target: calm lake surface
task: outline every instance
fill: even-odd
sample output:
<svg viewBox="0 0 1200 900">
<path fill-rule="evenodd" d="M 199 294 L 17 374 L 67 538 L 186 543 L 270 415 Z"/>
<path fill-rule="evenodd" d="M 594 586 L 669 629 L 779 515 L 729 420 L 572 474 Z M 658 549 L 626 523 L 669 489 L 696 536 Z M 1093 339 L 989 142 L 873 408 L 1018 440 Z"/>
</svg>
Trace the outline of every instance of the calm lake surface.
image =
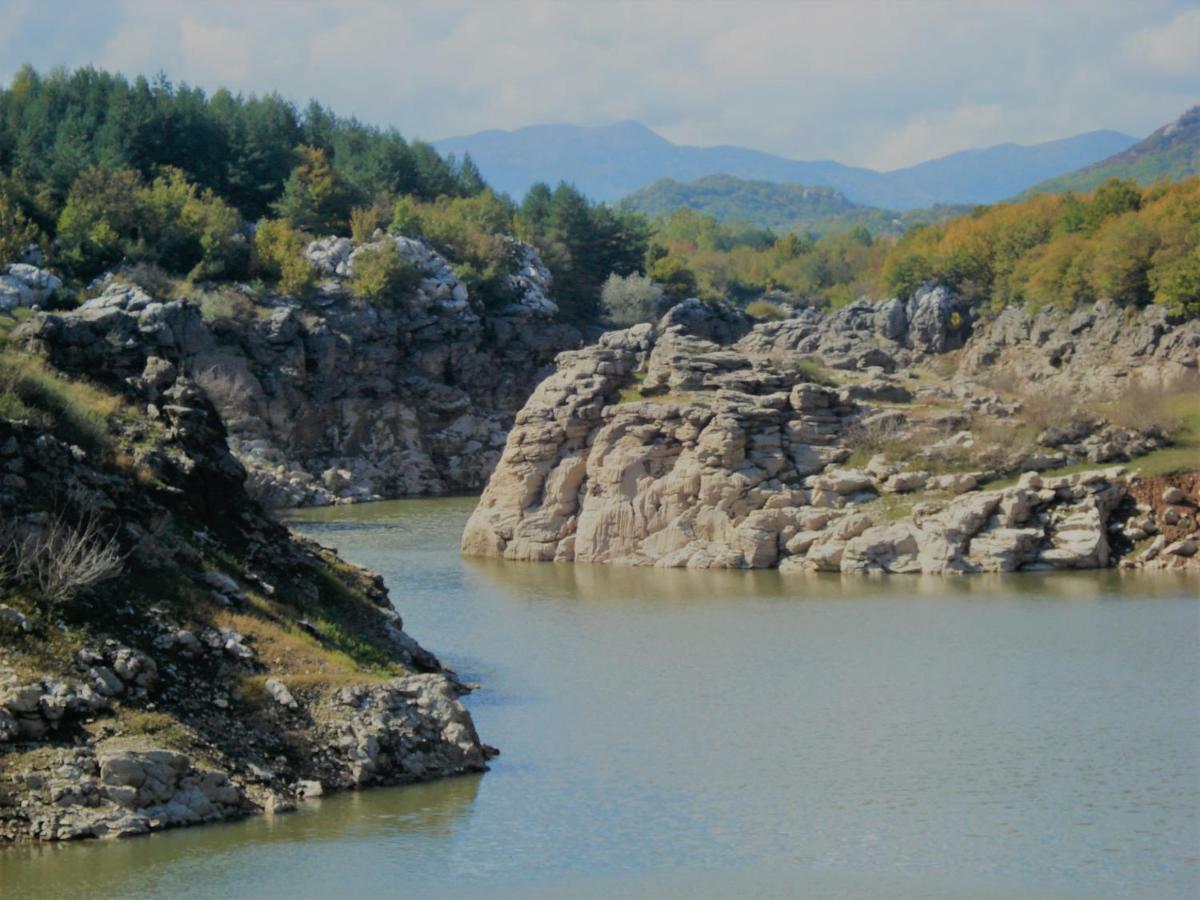
<svg viewBox="0 0 1200 900">
<path fill-rule="evenodd" d="M 9 896 L 313 897 L 468 896 L 1159 897 L 1194 896 L 1200 889 L 1200 611 L 1194 579 L 1103 574 L 865 580 L 738 572 L 697 573 L 460 560 L 456 546 L 473 498 L 391 503 L 311 512 L 296 519 L 304 532 L 384 574 L 409 631 L 467 679 L 484 685 L 468 702 L 483 738 L 504 751 L 485 776 L 324 798 L 294 814 L 123 841 L 0 851 L 0 895 Z"/>
</svg>

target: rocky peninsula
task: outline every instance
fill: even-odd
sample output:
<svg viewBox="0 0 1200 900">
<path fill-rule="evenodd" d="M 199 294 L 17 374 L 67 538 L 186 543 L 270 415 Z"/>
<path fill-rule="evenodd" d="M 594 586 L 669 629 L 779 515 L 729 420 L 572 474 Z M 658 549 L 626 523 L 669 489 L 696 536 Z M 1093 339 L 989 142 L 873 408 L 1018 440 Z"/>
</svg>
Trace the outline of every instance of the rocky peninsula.
<svg viewBox="0 0 1200 900">
<path fill-rule="evenodd" d="M 297 799 L 329 791 L 483 771 L 492 749 L 481 743 L 459 698 L 468 688 L 405 632 L 380 578 L 293 534 L 265 513 L 246 491 L 247 469 L 228 449 L 228 433 L 195 362 L 224 351 L 193 303 L 154 300 L 142 290 L 114 278 L 97 297 L 70 313 L 34 315 L 23 328 L 23 351 L 3 353 L 6 405 L 0 417 L 0 574 L 6 587 L 0 614 L 0 842 L 122 836 L 290 808 Z M 263 326 L 263 367 L 304 346 L 296 308 L 284 305 Z"/>
<path fill-rule="evenodd" d="M 754 324 L 737 310 L 687 300 L 657 322 L 605 334 L 591 348 L 563 353 L 516 419 L 500 461 L 461 540 L 464 554 L 504 559 L 700 568 L 753 568 L 846 573 L 966 573 L 1122 567 L 1189 569 L 1197 566 L 1197 461 L 1163 475 L 1138 470 L 1174 440 L 1165 402 L 1196 391 L 1200 322 L 1172 320 L 1161 307 L 1127 311 L 1103 302 L 1072 314 L 1011 308 L 982 323 L 945 288 L 928 284 L 908 301 L 856 302 L 829 315 L 812 309 L 783 321 Z"/>
</svg>

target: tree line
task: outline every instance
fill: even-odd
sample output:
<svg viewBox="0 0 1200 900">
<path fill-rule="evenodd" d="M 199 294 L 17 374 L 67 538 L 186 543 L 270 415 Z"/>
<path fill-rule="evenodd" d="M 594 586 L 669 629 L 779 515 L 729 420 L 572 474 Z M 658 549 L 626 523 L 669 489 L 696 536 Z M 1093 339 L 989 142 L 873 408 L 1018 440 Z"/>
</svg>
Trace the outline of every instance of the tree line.
<svg viewBox="0 0 1200 900">
<path fill-rule="evenodd" d="M 466 279 L 496 301 L 515 262 L 510 245 L 496 238 L 499 233 L 518 234 L 535 244 L 555 275 L 558 299 L 569 318 L 595 318 L 601 284 L 610 271 L 632 272 L 645 256 L 646 230 L 643 220 L 592 204 L 571 186 L 536 186 L 520 206 L 491 192 L 470 157 L 441 157 L 430 144 L 339 116 L 313 100 L 303 110 L 276 94 L 241 96 L 222 89 L 212 93 L 160 77 L 133 79 L 89 68 L 41 73 L 26 65 L 0 93 L 0 264 L 19 258 L 30 241 L 44 244 L 55 267 L 82 280 L 123 261 L 149 263 L 194 278 L 276 277 L 301 290 L 313 280 L 302 263 L 281 259 L 313 235 L 369 235 L 370 227 L 421 228 L 451 259 Z"/>
<path fill-rule="evenodd" d="M 54 267 L 80 282 L 123 262 L 146 263 L 194 280 L 260 278 L 294 294 L 311 289 L 317 275 L 300 251 L 315 235 L 342 234 L 366 243 L 380 229 L 425 239 L 452 262 L 459 277 L 489 306 L 508 303 L 521 254 L 509 235 L 531 242 L 551 269 L 562 315 L 580 322 L 612 317 L 601 288 L 615 275 L 607 295 L 622 307 L 618 318 L 651 317 L 666 303 L 689 296 L 746 304 L 768 296 L 782 309 L 798 305 L 840 306 L 862 296 L 906 296 L 928 281 L 948 284 L 984 315 L 1010 304 L 1076 307 L 1106 296 L 1125 306 L 1162 302 L 1179 314 L 1200 315 L 1200 178 L 1143 188 L 1114 178 L 1087 195 L 1053 195 L 986 207 L 948 221 L 909 229 L 898 239 L 876 237 L 862 227 L 823 236 L 775 233 L 765 228 L 721 225 L 711 217 L 684 208 L 652 222 L 632 211 L 591 203 L 571 185 L 536 184 L 519 203 L 490 190 L 471 158 L 441 157 L 429 144 L 339 116 L 313 100 L 303 110 L 276 94 L 243 96 L 173 84 L 164 77 L 132 79 L 90 68 L 41 74 L 25 66 L 0 93 L 0 265 L 20 258 L 30 243 L 40 243 Z M 380 257 L 361 281 L 363 295 L 379 300 L 413 282 L 394 259 Z"/>
</svg>

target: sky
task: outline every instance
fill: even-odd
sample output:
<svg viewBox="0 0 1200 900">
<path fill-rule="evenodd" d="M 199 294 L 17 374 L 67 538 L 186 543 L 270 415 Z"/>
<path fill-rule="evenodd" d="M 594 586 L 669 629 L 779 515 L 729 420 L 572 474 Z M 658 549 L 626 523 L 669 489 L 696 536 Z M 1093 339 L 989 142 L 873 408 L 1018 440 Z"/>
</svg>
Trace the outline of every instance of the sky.
<svg viewBox="0 0 1200 900">
<path fill-rule="evenodd" d="M 0 0 L 0 77 L 6 81 L 25 62 L 39 69 L 92 65 L 129 74 L 164 72 L 174 81 L 251 93 L 277 92 L 302 104 L 312 97 L 339 112 L 428 141 L 487 129 L 562 122 L 596 126 L 634 118 L 679 144 L 739 144 L 797 159 L 826 159 L 887 170 L 964 149 L 1005 142 L 1034 143 L 1107 127 L 1141 137 L 1200 102 L 1200 0 L 1108 0 L 841 2 L 746 0 L 731 2 L 528 0 L 373 2 L 369 0 L 192 0 Z"/>
</svg>

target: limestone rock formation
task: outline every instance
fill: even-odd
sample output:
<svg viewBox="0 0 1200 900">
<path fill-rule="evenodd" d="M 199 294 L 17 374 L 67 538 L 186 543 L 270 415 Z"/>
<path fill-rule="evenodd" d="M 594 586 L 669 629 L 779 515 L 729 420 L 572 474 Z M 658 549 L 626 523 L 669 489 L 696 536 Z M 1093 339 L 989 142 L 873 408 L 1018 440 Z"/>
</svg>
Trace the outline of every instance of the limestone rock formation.
<svg viewBox="0 0 1200 900">
<path fill-rule="evenodd" d="M 322 790 L 408 782 L 484 770 L 491 749 L 482 744 L 459 697 L 468 689 L 406 633 L 379 577 L 347 564 L 276 523 L 244 493 L 245 470 L 229 451 L 222 422 L 205 394 L 166 354 L 203 323 L 185 303 L 158 303 L 134 291 L 114 303 L 112 294 L 74 316 L 43 321 L 61 357 L 78 364 L 101 359 L 113 367 L 87 387 L 57 380 L 60 390 L 79 390 L 74 404 L 99 403 L 109 413 L 88 430 L 0 416 L 0 695 L 0 842 L 115 837 L 281 809 Z M 110 351 L 97 350 L 90 329 L 98 321 L 110 324 Z M 97 553 L 108 559 L 96 581 L 78 580 Z M 114 392 L 101 395 L 96 381 L 107 381 Z M 50 365 L 38 369 L 44 379 L 57 377 Z"/>
<path fill-rule="evenodd" d="M 811 313 L 745 330 L 730 326 L 731 313 L 716 308 L 709 323 L 697 300 L 657 324 L 606 334 L 595 347 L 560 355 L 555 372 L 539 386 L 515 421 L 499 464 L 462 536 L 463 553 L 509 559 L 701 568 L 779 568 L 806 571 L 951 573 L 1105 567 L 1115 560 L 1109 532 L 1131 514 L 1130 483 L 1118 468 L 1044 479 L 1031 471 L 1015 486 L 980 491 L 980 485 L 1003 474 L 1079 461 L 1104 462 L 1131 458 L 1163 444 L 1160 431 L 1109 427 L 1101 421 L 1057 439 L 1057 455 L 1001 438 L 1002 456 L 984 454 L 985 443 L 961 425 L 1011 415 L 1021 407 L 963 379 L 937 384 L 913 371 L 888 373 L 964 344 L 973 361 L 991 335 L 972 337 L 949 292 L 938 289 L 921 292 L 908 304 L 854 304 L 828 316 Z M 1185 373 L 1194 367 L 1189 325 L 1159 330 L 1149 352 Z M 849 465 L 869 446 L 898 445 L 900 459 L 877 454 L 866 464 Z M 962 412 L 945 411 L 945 401 L 961 403 Z M 1186 559 L 1186 543 L 1173 554 Z"/>
<path fill-rule="evenodd" d="M 254 298 L 253 313 L 231 321 L 207 320 L 192 301 L 160 300 L 119 278 L 110 279 L 99 295 L 74 310 L 42 316 L 31 328 L 31 339 L 57 364 L 71 370 L 153 381 L 167 364 L 193 378 L 217 408 L 228 432 L 231 450 L 248 471 L 250 492 L 271 506 L 295 506 L 480 489 L 495 464 L 514 415 L 557 352 L 580 343 L 579 331 L 554 319 L 550 274 L 531 247 L 516 245 L 522 263 L 511 278 L 517 302 L 492 310 L 471 296 L 446 260 L 419 240 L 382 236 L 368 248 L 389 241 L 423 275 L 419 286 L 396 307 L 367 304 L 351 296 L 348 281 L 361 248 L 344 238 L 325 238 L 310 245 L 306 254 L 327 278 L 309 300 L 280 296 Z"/>
<path fill-rule="evenodd" d="M 0 274 L 0 313 L 19 307 L 28 307 L 40 305 L 47 301 L 62 284 L 61 279 L 54 275 L 33 265 L 25 263 L 13 263 L 6 267 L 4 274 Z"/>
</svg>

